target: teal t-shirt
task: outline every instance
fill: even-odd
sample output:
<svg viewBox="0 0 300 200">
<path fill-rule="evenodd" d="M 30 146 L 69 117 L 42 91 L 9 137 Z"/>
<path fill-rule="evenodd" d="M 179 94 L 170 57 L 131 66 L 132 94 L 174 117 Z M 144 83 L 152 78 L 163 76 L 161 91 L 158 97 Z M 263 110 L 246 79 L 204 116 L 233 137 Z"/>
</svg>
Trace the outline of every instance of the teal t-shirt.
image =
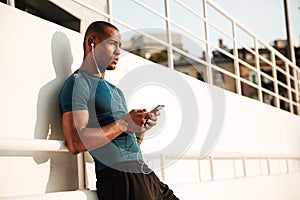
<svg viewBox="0 0 300 200">
<path fill-rule="evenodd" d="M 105 80 L 101 78 L 90 75 L 81 70 L 77 70 L 66 80 L 60 92 L 59 100 L 61 112 L 62 113 L 78 110 L 88 110 L 89 114 L 89 120 L 87 128 L 93 128 L 102 127 L 115 121 L 125 116 L 128 112 L 124 96 L 121 90 Z M 106 145 L 91 151 L 89 151 L 94 159 L 95 163 L 96 171 L 102 170 L 105 167 L 122 162 L 136 160 L 143 161 L 139 145 L 135 137 L 132 133 L 125 133 L 125 132 Z"/>
</svg>

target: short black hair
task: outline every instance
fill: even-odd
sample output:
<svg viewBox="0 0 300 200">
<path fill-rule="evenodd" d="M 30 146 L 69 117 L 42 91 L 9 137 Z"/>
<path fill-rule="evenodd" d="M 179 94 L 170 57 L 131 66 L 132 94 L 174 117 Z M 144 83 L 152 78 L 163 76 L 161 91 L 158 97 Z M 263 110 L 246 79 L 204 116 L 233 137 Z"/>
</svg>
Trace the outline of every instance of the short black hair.
<svg viewBox="0 0 300 200">
<path fill-rule="evenodd" d="M 86 38 L 93 34 L 97 35 L 99 38 L 100 39 L 101 39 L 107 35 L 107 28 L 109 27 L 114 29 L 118 31 L 119 31 L 117 27 L 112 24 L 108 22 L 102 21 L 93 21 L 88 27 L 85 33 L 84 37 L 84 45 L 85 43 Z M 85 44 L 84 46 L 83 44 L 84 48 L 85 48 Z"/>
</svg>

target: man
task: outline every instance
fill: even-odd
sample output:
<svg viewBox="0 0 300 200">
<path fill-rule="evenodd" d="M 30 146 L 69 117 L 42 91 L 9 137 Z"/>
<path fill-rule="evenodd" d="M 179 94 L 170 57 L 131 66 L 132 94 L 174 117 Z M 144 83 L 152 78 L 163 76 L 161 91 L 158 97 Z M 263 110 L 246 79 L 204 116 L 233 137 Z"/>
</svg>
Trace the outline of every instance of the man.
<svg viewBox="0 0 300 200">
<path fill-rule="evenodd" d="M 62 122 L 66 145 L 68 149 L 72 154 L 76 154 L 80 152 L 89 151 L 93 157 L 95 162 L 97 181 L 97 194 L 99 199 L 112 200 L 132 200 L 177 199 L 171 190 L 164 183 L 160 182 L 156 175 L 144 164 L 139 145 L 146 131 L 156 124 L 157 117 L 160 112 L 152 113 L 148 112 L 144 109 L 139 109 L 133 110 L 128 113 L 123 93 L 116 87 L 104 79 L 105 74 L 105 70 L 111 70 L 115 69 L 120 54 L 121 38 L 118 29 L 110 23 L 100 21 L 96 21 L 89 26 L 85 34 L 84 41 L 84 58 L 81 67 L 70 76 L 65 82 L 61 90 L 60 97 L 60 106 L 62 114 Z"/>
</svg>

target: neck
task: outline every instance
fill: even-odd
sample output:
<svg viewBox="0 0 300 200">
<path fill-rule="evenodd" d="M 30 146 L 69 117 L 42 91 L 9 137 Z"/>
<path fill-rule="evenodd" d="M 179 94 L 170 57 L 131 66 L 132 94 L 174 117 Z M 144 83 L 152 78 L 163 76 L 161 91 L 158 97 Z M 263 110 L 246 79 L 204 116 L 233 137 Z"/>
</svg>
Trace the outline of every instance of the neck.
<svg viewBox="0 0 300 200">
<path fill-rule="evenodd" d="M 83 71 L 84 71 L 89 74 L 97 77 L 104 78 L 105 74 L 105 71 L 102 72 L 101 70 L 100 73 L 98 72 L 97 67 L 93 61 L 88 62 L 86 58 L 85 60 L 82 64 L 79 69 Z"/>
</svg>

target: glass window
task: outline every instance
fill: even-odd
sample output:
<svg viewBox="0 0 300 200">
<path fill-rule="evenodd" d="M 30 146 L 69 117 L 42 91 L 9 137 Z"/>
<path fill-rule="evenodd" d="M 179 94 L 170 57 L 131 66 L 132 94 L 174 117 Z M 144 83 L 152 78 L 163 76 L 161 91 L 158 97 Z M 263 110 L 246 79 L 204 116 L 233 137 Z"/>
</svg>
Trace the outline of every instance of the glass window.
<svg viewBox="0 0 300 200">
<path fill-rule="evenodd" d="M 76 31 L 80 32 L 80 20 L 72 15 L 61 8 L 52 3 L 47 0 L 15 0 L 15 7 L 19 9 L 46 20 Z"/>
</svg>

